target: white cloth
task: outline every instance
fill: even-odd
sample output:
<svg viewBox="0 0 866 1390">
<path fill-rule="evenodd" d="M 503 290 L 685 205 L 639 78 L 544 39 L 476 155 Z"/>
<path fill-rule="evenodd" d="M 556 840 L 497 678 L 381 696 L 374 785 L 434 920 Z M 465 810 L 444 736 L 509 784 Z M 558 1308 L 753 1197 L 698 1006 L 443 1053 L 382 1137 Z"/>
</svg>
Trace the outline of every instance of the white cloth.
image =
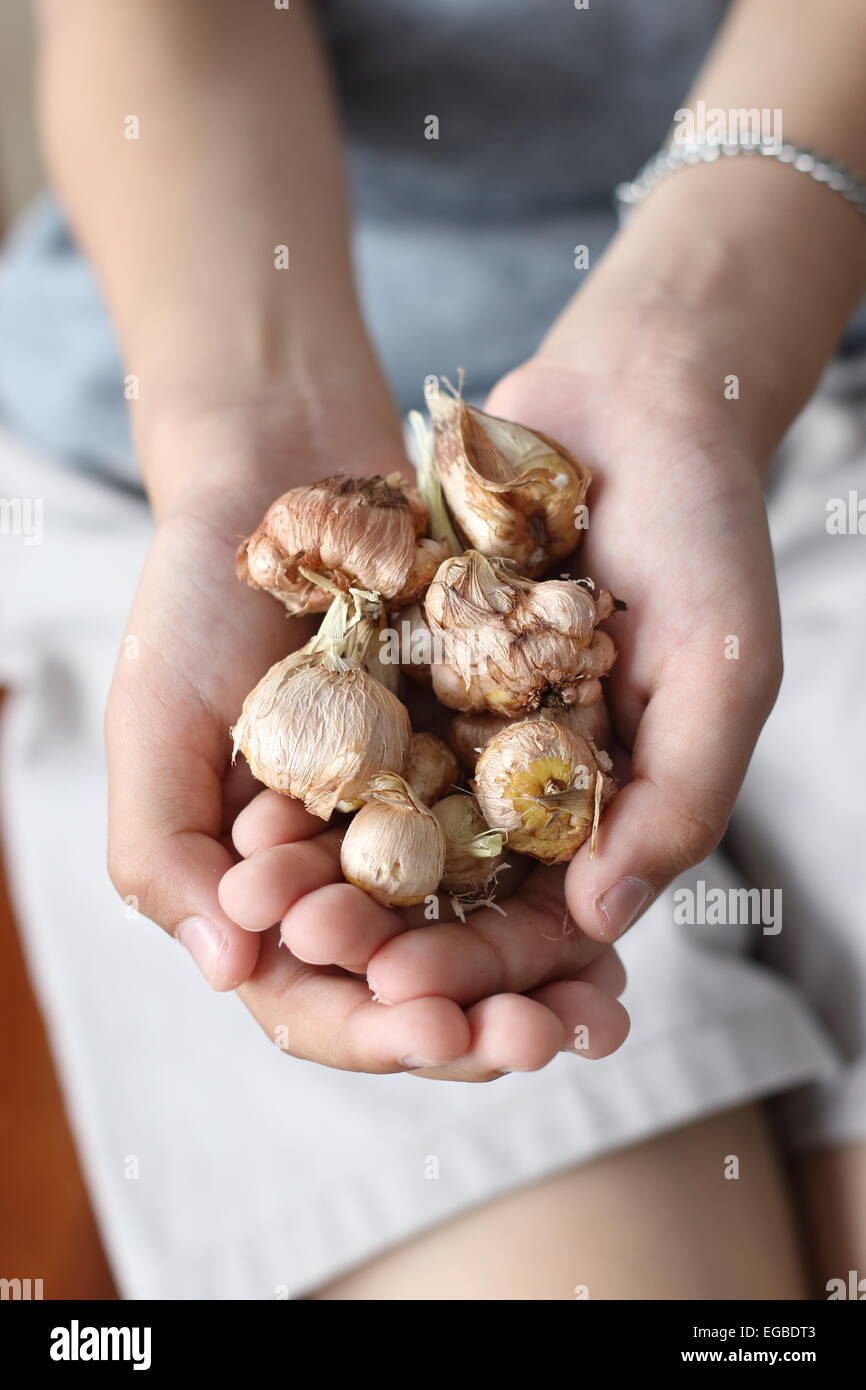
<svg viewBox="0 0 866 1390">
<path fill-rule="evenodd" d="M 0 436 L 0 497 L 44 499 L 44 535 L 40 545 L 0 534 L 0 679 L 13 689 L 3 729 L 2 786 L 7 859 L 27 957 L 46 1020 L 89 1184 L 120 1288 L 126 1298 L 209 1299 L 295 1297 L 433 1223 L 518 1185 L 751 1097 L 784 1095 L 782 1120 L 793 1142 L 822 1143 L 866 1134 L 863 1047 L 866 1028 L 866 860 L 861 847 L 866 728 L 858 713 L 866 664 L 864 538 L 827 535 L 824 504 L 862 483 L 866 438 L 863 368 L 839 367 L 789 439 L 786 470 L 772 502 L 784 607 L 788 665 L 785 689 L 759 746 L 735 819 L 732 841 L 754 884 L 783 890 L 783 926 L 777 936 L 743 926 L 677 926 L 670 891 L 623 942 L 633 1033 L 619 1053 L 598 1063 L 563 1055 L 540 1074 L 510 1076 L 488 1087 L 336 1073 L 277 1053 L 234 998 L 210 994 L 185 954 L 151 924 L 129 915 L 104 873 L 103 699 L 151 526 L 142 499 L 30 452 L 9 436 Z M 678 884 L 735 887 L 744 881 L 718 853 Z"/>
</svg>

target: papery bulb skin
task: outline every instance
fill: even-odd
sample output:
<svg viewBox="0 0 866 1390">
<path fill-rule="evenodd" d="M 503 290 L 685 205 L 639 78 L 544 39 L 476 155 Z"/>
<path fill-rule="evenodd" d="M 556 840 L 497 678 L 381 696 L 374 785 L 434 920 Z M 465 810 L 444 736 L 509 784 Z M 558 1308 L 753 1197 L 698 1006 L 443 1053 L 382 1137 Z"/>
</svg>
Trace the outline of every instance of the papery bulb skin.
<svg viewBox="0 0 866 1390">
<path fill-rule="evenodd" d="M 485 710 L 464 712 L 456 715 L 449 726 L 447 735 L 449 744 L 466 772 L 474 774 L 479 755 L 490 739 L 507 727 L 513 721 Z"/>
<path fill-rule="evenodd" d="M 474 774 L 480 753 L 493 737 L 514 721 L 485 711 L 471 712 L 457 714 L 448 729 L 448 741 L 464 769 L 470 774 Z M 609 716 L 603 699 L 599 698 L 587 706 L 576 704 L 564 708 L 544 707 L 538 714 L 570 729 L 588 740 L 600 749 L 607 749 L 610 736 Z M 537 716 L 530 714 L 520 718 L 533 718 Z"/>
<path fill-rule="evenodd" d="M 308 811 L 326 821 L 335 809 L 348 810 L 358 806 L 370 780 L 383 771 L 400 773 L 407 756 L 411 731 L 407 711 L 394 694 L 361 667 L 331 668 L 322 656 L 301 650 L 273 666 L 247 697 L 233 733 L 234 749 L 243 753 L 255 777 L 270 789 L 302 801 Z"/>
<path fill-rule="evenodd" d="M 443 740 L 428 732 L 411 734 L 407 756 L 402 775 L 418 796 L 426 805 L 431 806 L 456 785 L 460 779 L 460 769 L 454 753 Z"/>
<path fill-rule="evenodd" d="M 339 475 L 286 492 L 270 506 L 258 528 L 238 549 L 237 570 L 239 578 L 274 595 L 292 615 L 324 611 L 330 605 L 334 588 L 345 591 L 353 587 L 377 594 L 394 609 L 412 603 L 426 587 L 449 548 L 441 542 L 426 539 L 427 513 L 415 490 L 396 474 L 385 477 L 358 478 Z M 307 577 L 312 574 L 330 586 L 330 590 Z"/>
<path fill-rule="evenodd" d="M 508 718 L 538 710 L 543 704 L 590 704 L 601 694 L 598 679 L 609 671 L 616 654 L 612 640 L 596 626 L 614 610 L 614 600 L 606 590 L 591 591 L 587 581 L 532 581 L 519 576 L 509 562 L 485 557 L 474 551 L 443 561 L 424 599 L 424 612 L 435 642 L 431 673 L 434 692 L 443 705 L 463 711 L 488 711 Z M 591 692 L 582 688 L 593 681 Z"/>
<path fill-rule="evenodd" d="M 371 797 L 354 818 L 344 835 L 341 847 L 341 865 L 344 878 L 387 907 L 409 907 L 435 894 L 444 870 L 446 849 L 443 833 L 434 815 L 412 792 L 402 778 L 383 778 L 375 779 Z"/>
<path fill-rule="evenodd" d="M 568 861 L 592 834 L 597 818 L 616 792 L 609 756 L 573 731 L 546 718 L 520 720 L 507 726 L 487 743 L 477 763 L 474 789 L 485 820 L 492 827 L 505 832 L 508 848 L 550 864 Z"/>
<path fill-rule="evenodd" d="M 391 620 L 391 626 L 403 674 L 417 684 L 430 688 L 432 683 L 431 662 L 434 644 L 433 637 L 425 616 L 422 604 L 418 601 L 393 614 Z"/>
<path fill-rule="evenodd" d="M 585 498 L 593 473 L 564 448 L 545 435 L 478 410 L 464 401 L 461 394 L 443 390 L 433 381 L 424 392 L 434 429 L 435 465 L 452 519 L 468 545 L 485 555 L 510 558 L 524 575 L 537 576 L 577 550 L 585 527 Z"/>
</svg>

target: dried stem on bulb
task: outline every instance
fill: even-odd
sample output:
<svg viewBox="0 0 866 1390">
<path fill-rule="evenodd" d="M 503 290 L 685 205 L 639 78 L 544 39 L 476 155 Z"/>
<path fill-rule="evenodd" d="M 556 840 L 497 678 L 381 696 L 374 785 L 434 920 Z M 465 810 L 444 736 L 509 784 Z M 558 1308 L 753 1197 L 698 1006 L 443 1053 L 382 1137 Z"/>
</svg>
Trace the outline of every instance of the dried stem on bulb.
<svg viewBox="0 0 866 1390">
<path fill-rule="evenodd" d="M 446 543 L 426 538 L 430 518 L 416 491 L 396 473 L 385 477 L 356 478 L 339 475 L 287 492 L 271 505 L 256 531 L 238 548 L 237 571 L 239 578 L 274 595 L 291 614 L 325 611 L 331 599 L 311 578 L 318 575 L 343 592 L 353 587 L 376 592 L 394 608 L 412 603 L 429 583 L 440 561 L 452 552 Z"/>
<path fill-rule="evenodd" d="M 371 596 L 355 593 L 335 598 L 316 636 L 301 649 L 273 666 L 247 697 L 233 731 L 234 756 L 241 750 L 255 777 L 271 789 L 302 801 L 308 811 L 326 821 L 335 809 L 343 811 L 357 808 L 371 779 L 381 772 L 401 772 L 408 752 L 411 730 L 406 709 L 386 685 L 396 674 L 379 663 L 379 634 L 383 618 L 381 607 Z"/>
<path fill-rule="evenodd" d="M 601 696 L 600 677 L 608 672 L 616 657 L 613 641 L 596 627 L 620 606 L 608 591 L 591 589 L 589 580 L 532 581 L 517 574 L 510 562 L 472 552 L 443 561 L 423 601 L 425 614 L 436 644 L 431 672 L 434 692 L 443 704 L 459 710 L 486 710 L 509 718 L 533 711 L 546 702 L 590 705 Z"/>
<path fill-rule="evenodd" d="M 425 398 L 434 428 L 435 466 L 452 518 L 469 545 L 487 555 L 510 558 L 528 576 L 540 575 L 576 549 L 582 537 L 585 498 L 592 476 L 591 471 L 549 437 L 479 410 L 463 401 L 461 381 L 457 391 L 446 381 L 444 391 L 434 379 L 426 388 Z"/>
<path fill-rule="evenodd" d="M 456 714 L 448 730 L 448 741 L 466 771 L 473 775 L 480 754 L 492 738 L 515 721 L 485 711 Z M 574 705 L 563 707 L 543 705 L 536 713 L 520 717 L 524 719 L 543 717 L 563 726 L 587 739 L 597 748 L 607 749 L 610 736 L 609 718 L 604 700 L 600 698 L 588 705 Z"/>
<path fill-rule="evenodd" d="M 386 624 L 386 612 L 378 594 L 351 588 L 346 595 L 328 581 L 311 573 L 310 580 L 318 587 L 330 592 L 333 598 L 316 634 L 303 649 L 309 653 L 320 653 L 351 667 L 361 666 L 394 694 L 399 693 L 400 682 L 399 671 L 395 664 L 383 660 L 382 634 Z"/>
<path fill-rule="evenodd" d="M 422 902 L 436 892 L 445 868 L 446 847 L 443 832 L 435 816 L 402 777 L 382 775 L 371 780 L 365 794 L 366 802 L 347 829 L 341 847 L 341 864 L 344 878 L 387 907 L 406 907 Z"/>
<path fill-rule="evenodd" d="M 454 753 L 439 737 L 427 732 L 411 734 L 407 757 L 403 770 L 403 776 L 415 793 L 426 805 L 432 806 L 460 781 L 460 769 Z"/>
<path fill-rule="evenodd" d="M 513 722 L 489 741 L 477 763 L 474 787 L 486 823 L 506 833 L 508 847 L 549 864 L 568 861 L 589 838 L 592 850 L 601 812 L 615 794 L 616 784 L 610 773 L 612 765 L 608 755 L 571 730 L 543 717 Z"/>
</svg>

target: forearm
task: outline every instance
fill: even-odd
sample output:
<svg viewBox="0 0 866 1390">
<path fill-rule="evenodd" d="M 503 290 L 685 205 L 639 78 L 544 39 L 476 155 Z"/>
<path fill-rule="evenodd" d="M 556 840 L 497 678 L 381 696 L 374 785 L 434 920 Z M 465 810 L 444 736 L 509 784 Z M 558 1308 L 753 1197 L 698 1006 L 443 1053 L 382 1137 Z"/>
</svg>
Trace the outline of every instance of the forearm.
<svg viewBox="0 0 866 1390">
<path fill-rule="evenodd" d="M 74 226 L 101 279 L 134 389 L 130 394 L 134 430 L 149 484 L 158 501 L 179 482 L 177 458 L 162 477 L 166 439 L 177 422 L 216 412 L 238 424 L 255 417 L 260 432 L 309 433 L 312 448 L 330 402 L 349 397 L 394 431 L 391 408 L 362 327 L 351 276 L 344 178 L 333 102 L 316 34 L 301 0 L 285 11 L 218 0 L 50 0 L 42 5 L 41 107 L 49 165 Z"/>
<path fill-rule="evenodd" d="M 769 158 L 742 157 L 679 170 L 656 188 L 632 215 L 591 279 L 556 324 L 541 351 L 546 360 L 569 362 L 592 356 L 591 330 L 618 317 L 620 341 L 639 356 L 643 348 L 658 360 L 647 367 L 721 398 L 727 376 L 738 376 L 737 410 L 750 444 L 765 458 L 810 394 L 866 287 L 866 222 L 839 195 Z M 705 101 L 707 109 L 781 108 L 784 140 L 820 149 L 862 171 L 866 170 L 866 20 L 858 0 L 831 0 L 820 8 L 787 0 L 740 0 L 685 105 Z M 637 361 L 632 355 L 619 366 L 633 373 Z"/>
</svg>

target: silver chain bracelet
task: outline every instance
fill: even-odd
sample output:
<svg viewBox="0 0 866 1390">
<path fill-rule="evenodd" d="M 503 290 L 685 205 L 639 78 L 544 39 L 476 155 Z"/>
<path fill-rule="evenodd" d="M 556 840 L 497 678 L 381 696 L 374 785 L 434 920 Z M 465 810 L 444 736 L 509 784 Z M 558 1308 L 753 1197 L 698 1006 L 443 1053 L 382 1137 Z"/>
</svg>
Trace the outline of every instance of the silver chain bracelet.
<svg viewBox="0 0 866 1390">
<path fill-rule="evenodd" d="M 866 219 L 866 183 L 860 176 L 837 161 L 811 150 L 784 143 L 778 149 L 766 143 L 737 141 L 730 143 L 707 142 L 665 146 L 644 165 L 633 181 L 617 184 L 615 194 L 620 221 L 624 221 L 630 211 L 645 200 L 657 185 L 679 169 L 692 165 L 745 155 L 757 155 L 786 164 L 840 194 L 862 216 Z"/>
</svg>

